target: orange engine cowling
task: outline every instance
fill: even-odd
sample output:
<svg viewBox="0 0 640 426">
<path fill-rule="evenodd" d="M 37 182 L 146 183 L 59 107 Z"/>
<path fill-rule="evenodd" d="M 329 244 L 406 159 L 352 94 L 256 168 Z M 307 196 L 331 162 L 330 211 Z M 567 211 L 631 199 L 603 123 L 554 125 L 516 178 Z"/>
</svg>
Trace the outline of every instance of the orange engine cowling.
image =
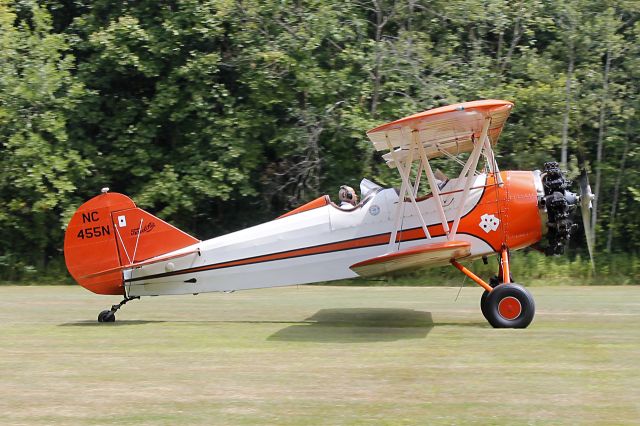
<svg viewBox="0 0 640 426">
<path fill-rule="evenodd" d="M 104 193 L 93 198 L 81 205 L 70 220 L 65 234 L 64 249 L 65 261 L 69 272 L 77 283 L 97 294 L 124 294 L 122 269 L 134 264 L 199 242 L 200 241 L 158 218 L 137 207 L 129 197 L 118 193 Z"/>
<path fill-rule="evenodd" d="M 504 224 L 505 240 L 507 247 L 514 250 L 526 247 L 536 243 L 542 238 L 543 225 L 538 205 L 539 193 L 536 179 L 540 179 L 531 171 L 508 171 L 502 173 L 504 184 L 502 189 L 501 216 Z"/>
</svg>

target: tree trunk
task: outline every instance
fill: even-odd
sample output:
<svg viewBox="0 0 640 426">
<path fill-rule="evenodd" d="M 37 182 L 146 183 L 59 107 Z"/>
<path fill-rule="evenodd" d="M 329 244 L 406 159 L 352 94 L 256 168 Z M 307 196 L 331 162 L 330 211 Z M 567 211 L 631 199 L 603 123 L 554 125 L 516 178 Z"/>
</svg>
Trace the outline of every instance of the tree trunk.
<svg viewBox="0 0 640 426">
<path fill-rule="evenodd" d="M 569 38 L 568 52 L 569 60 L 567 70 L 565 90 L 565 110 L 563 116 L 561 143 L 561 167 L 563 170 L 567 170 L 568 156 L 568 136 L 569 120 L 571 105 L 571 98 L 572 82 L 574 67 L 575 56 L 573 39 Z"/>
<path fill-rule="evenodd" d="M 382 7 L 378 0 L 372 0 L 376 19 L 375 28 L 375 59 L 372 78 L 373 80 L 373 86 L 370 113 L 374 117 L 376 116 L 380 93 L 381 83 L 381 69 L 382 55 L 381 46 L 382 32 L 387 20 L 383 15 Z"/>
<path fill-rule="evenodd" d="M 628 151 L 629 143 L 629 135 L 627 131 L 622 157 L 621 157 L 619 170 L 614 187 L 612 203 L 610 213 L 610 221 L 608 229 L 608 233 L 606 247 L 606 252 L 611 253 L 613 236 L 613 234 L 615 227 L 615 222 L 621 183 L 623 179 Z"/>
<path fill-rule="evenodd" d="M 510 45 L 504 58 L 500 66 L 501 75 L 505 72 L 507 67 L 510 63 L 513 55 L 517 46 L 522 35 L 524 30 L 521 23 L 521 18 L 517 17 L 515 21 L 514 26 L 512 38 Z"/>
<path fill-rule="evenodd" d="M 592 219 L 591 223 L 592 227 L 592 234 L 595 248 L 596 238 L 596 231 L 598 215 L 598 209 L 601 184 L 601 175 L 603 151 L 603 145 L 605 134 L 605 127 L 606 111 L 608 95 L 608 81 L 611 62 L 611 51 L 608 47 L 606 54 L 605 66 L 603 76 L 603 89 L 600 112 L 596 162 L 595 198 L 593 201 L 592 215 Z"/>
</svg>

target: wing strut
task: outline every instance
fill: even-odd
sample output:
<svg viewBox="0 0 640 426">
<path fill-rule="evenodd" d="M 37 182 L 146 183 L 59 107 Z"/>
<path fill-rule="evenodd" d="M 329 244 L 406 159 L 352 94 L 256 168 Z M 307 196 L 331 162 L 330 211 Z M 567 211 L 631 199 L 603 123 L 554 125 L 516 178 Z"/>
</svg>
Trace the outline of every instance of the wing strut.
<svg viewBox="0 0 640 426">
<path fill-rule="evenodd" d="M 457 232 L 457 231 L 465 205 L 465 201 L 475 177 L 475 173 L 481 152 L 485 146 L 485 141 L 487 138 L 488 131 L 491 121 L 491 117 L 486 117 L 483 124 L 481 134 L 479 139 L 476 143 L 464 168 L 460 175 L 460 179 L 466 177 L 465 185 L 456 214 L 449 238 L 454 240 Z"/>
<path fill-rule="evenodd" d="M 390 150 L 383 157 L 389 167 L 397 167 L 402 180 L 389 246 L 391 252 L 404 217 L 405 205 L 410 201 L 418 217 L 411 219 L 419 222 L 427 239 L 432 239 L 423 215 L 416 200 L 424 171 L 432 193 L 431 200 L 427 195 L 420 204 L 431 212 L 435 209 L 447 239 L 451 242 L 455 241 L 456 236 L 470 191 L 476 189 L 475 184 L 480 157 L 485 159 L 484 170 L 494 176 L 498 185 L 503 185 L 493 150 L 513 106 L 511 102 L 500 100 L 482 100 L 456 104 L 437 108 L 408 116 L 382 125 L 368 131 L 367 134 L 376 151 Z M 454 181 L 455 187 L 453 191 L 441 192 L 429 159 L 446 157 L 462 165 L 462 172 Z M 463 162 L 457 155 L 469 152 L 469 157 Z M 412 166 L 414 160 L 418 162 L 416 176 Z"/>
<path fill-rule="evenodd" d="M 402 161 L 396 157 L 395 151 L 387 135 L 386 141 L 392 157 L 402 179 L 402 183 L 399 198 L 399 204 L 396 210 L 396 217 L 392 234 L 389 243 L 390 247 L 394 244 L 396 239 L 399 222 L 404 213 L 404 203 L 405 193 L 409 195 L 412 204 L 420 221 L 426 236 L 426 238 L 431 239 L 426 223 L 417 204 L 415 196 L 416 191 L 409 179 L 413 162 L 414 150 L 413 144 L 418 140 L 415 136 L 403 166 Z"/>
<path fill-rule="evenodd" d="M 440 194 L 440 189 L 436 182 L 435 176 L 428 160 L 423 144 L 419 143 L 419 132 L 414 130 L 413 135 L 414 142 L 418 147 L 421 159 L 420 167 L 425 166 L 428 182 L 433 194 L 438 212 L 442 223 L 443 229 L 449 240 L 450 240 L 450 231 Z"/>
<path fill-rule="evenodd" d="M 404 158 L 398 158 L 398 153 L 392 145 L 387 134 L 386 140 L 392 160 L 402 178 L 402 182 L 393 230 L 389 243 L 391 246 L 395 243 L 401 219 L 404 215 L 404 200 L 407 193 L 415 210 L 427 238 L 432 239 L 415 197 L 424 170 L 433 195 L 442 226 L 448 240 L 454 240 L 459 226 L 466 199 L 472 186 L 480 157 L 484 154 L 487 160 L 488 166 L 491 171 L 497 174 L 497 166 L 488 135 L 491 122 L 491 117 L 486 117 L 483 121 L 480 137 L 475 141 L 472 152 L 459 177 L 464 179 L 465 183 L 452 227 L 450 229 L 444 208 L 439 188 L 423 144 L 419 141 L 420 135 L 418 130 L 411 130 L 411 140 L 407 154 Z M 417 176 L 414 185 L 410 180 L 411 168 L 416 150 L 420 159 Z"/>
<path fill-rule="evenodd" d="M 495 154 L 491 146 L 490 139 L 486 138 L 485 140 L 483 152 L 486 159 L 489 172 L 493 173 L 496 178 L 497 185 L 502 185 L 503 183 L 495 156 Z"/>
</svg>

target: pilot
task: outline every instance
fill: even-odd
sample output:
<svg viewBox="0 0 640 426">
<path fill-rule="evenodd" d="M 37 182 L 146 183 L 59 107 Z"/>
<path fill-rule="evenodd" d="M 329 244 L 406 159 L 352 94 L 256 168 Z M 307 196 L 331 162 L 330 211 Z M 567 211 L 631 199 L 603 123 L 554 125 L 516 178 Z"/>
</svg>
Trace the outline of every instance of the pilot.
<svg viewBox="0 0 640 426">
<path fill-rule="evenodd" d="M 339 199 L 341 208 L 348 208 L 355 207 L 358 202 L 358 198 L 353 188 L 346 185 L 341 185 L 339 192 Z"/>
</svg>

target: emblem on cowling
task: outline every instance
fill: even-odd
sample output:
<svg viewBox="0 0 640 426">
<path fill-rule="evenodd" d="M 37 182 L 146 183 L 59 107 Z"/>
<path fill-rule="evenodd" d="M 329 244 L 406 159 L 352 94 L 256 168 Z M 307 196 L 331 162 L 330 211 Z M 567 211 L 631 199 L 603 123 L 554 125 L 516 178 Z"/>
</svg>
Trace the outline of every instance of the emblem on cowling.
<svg viewBox="0 0 640 426">
<path fill-rule="evenodd" d="M 492 214 L 485 214 L 481 216 L 481 221 L 478 225 L 487 233 L 492 231 L 496 231 L 500 224 L 500 220 Z"/>
</svg>

